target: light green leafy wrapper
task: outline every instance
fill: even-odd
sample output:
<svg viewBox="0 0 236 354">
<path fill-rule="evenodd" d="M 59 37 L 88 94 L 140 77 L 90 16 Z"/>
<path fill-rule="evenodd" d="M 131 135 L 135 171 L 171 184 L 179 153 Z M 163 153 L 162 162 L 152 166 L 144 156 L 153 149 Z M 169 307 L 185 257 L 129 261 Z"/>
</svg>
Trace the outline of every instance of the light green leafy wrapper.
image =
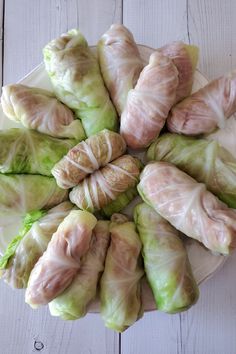
<svg viewBox="0 0 236 354">
<path fill-rule="evenodd" d="M 127 221 L 127 218 L 120 214 L 113 214 L 112 221 L 110 228 L 111 236 L 111 243 L 107 254 L 104 272 L 102 276 L 100 285 L 101 313 L 103 319 L 106 327 L 122 332 L 130 326 L 139 318 L 142 316 L 141 293 L 141 287 L 140 280 L 143 275 L 143 271 L 140 258 L 141 244 L 139 237 L 135 230 L 135 223 Z"/>
<path fill-rule="evenodd" d="M 24 221 L 23 227 L 18 236 L 15 237 L 9 245 L 4 255 L 0 260 L 1 278 L 15 288 L 26 288 L 29 277 L 32 270 L 39 258 L 43 253 L 45 251 L 53 233 L 56 231 L 58 226 L 69 213 L 74 206 L 69 202 L 64 202 L 46 212 L 42 210 L 35 211 L 27 214 Z"/>
<path fill-rule="evenodd" d="M 207 189 L 213 193 L 230 207 L 232 208 L 236 208 L 236 159 L 215 141 L 210 141 L 202 139 L 197 139 L 176 134 L 164 134 L 157 139 L 149 148 L 147 154 L 148 161 L 154 160 L 161 161 L 165 161 L 173 164 L 197 180 L 206 184 Z"/>
<path fill-rule="evenodd" d="M 136 187 L 128 189 L 126 192 L 125 192 L 119 195 L 116 199 L 106 206 L 102 208 L 101 213 L 108 217 L 111 217 L 113 213 L 118 213 L 124 209 L 138 194 Z"/>
<path fill-rule="evenodd" d="M 88 46 L 87 42 L 79 30 L 74 29 L 49 43 L 43 50 L 45 66 L 51 80 L 56 96 L 64 103 L 74 111 L 77 117 L 81 119 L 86 135 L 90 136 L 106 128 L 115 131 L 118 129 L 118 121 L 116 112 L 110 100 L 109 95 L 104 85 L 100 71 L 98 61 Z"/>
<path fill-rule="evenodd" d="M 18 212 L 22 215 L 28 212 L 43 209 L 48 209 L 60 203 L 68 198 L 68 191 L 62 189 L 58 187 L 54 178 L 40 175 L 28 175 L 22 174 L 18 175 L 16 174 L 8 175 L 0 174 L 0 213 L 12 212 L 10 213 Z"/>
<path fill-rule="evenodd" d="M 44 134 L 39 133 L 35 131 L 26 129 L 12 128 L 12 129 L 0 131 L 0 173 L 20 173 L 39 174 L 47 176 L 51 176 L 51 170 L 56 163 L 76 144 L 76 140 L 63 139 L 54 138 Z"/>
<path fill-rule="evenodd" d="M 149 206 L 143 203 L 136 206 L 134 213 L 134 218 L 143 246 L 142 252 L 144 260 L 144 266 L 147 278 L 153 292 L 157 307 L 161 311 L 169 313 L 176 313 L 186 310 L 194 304 L 198 299 L 199 292 L 197 285 L 193 276 L 187 253 L 182 241 L 179 237 L 179 232 Z"/>
<path fill-rule="evenodd" d="M 81 266 L 71 285 L 59 296 L 51 302 L 49 303 L 49 307 L 51 315 L 60 317 L 65 320 L 75 320 L 84 316 L 87 312 L 88 306 L 93 299 L 95 298 L 96 294 L 98 281 L 102 272 L 104 269 L 104 263 L 110 238 L 109 227 L 109 221 L 105 221 L 99 220 L 94 228 L 89 250 L 82 261 Z"/>
</svg>

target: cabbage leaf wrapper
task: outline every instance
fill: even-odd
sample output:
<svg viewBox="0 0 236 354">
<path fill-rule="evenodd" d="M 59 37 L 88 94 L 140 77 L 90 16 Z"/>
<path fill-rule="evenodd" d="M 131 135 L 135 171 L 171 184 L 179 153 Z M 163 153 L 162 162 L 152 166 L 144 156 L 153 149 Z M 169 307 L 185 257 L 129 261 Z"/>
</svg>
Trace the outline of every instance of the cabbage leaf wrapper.
<svg viewBox="0 0 236 354">
<path fill-rule="evenodd" d="M 140 149 L 149 146 L 151 143 L 159 134 L 164 125 L 169 112 L 176 99 L 176 91 L 179 82 L 177 70 L 171 59 L 170 59 L 157 51 L 150 55 L 149 63 L 143 70 L 141 73 L 135 88 L 129 91 L 126 105 L 121 117 L 121 122 L 120 131 L 128 146 L 133 149 Z"/>
<path fill-rule="evenodd" d="M 15 128 L 0 131 L 0 173 L 21 173 L 38 174 L 46 176 L 51 176 L 51 170 L 56 163 L 76 144 L 75 140 L 53 138 L 47 135 L 31 130 Z"/>
<path fill-rule="evenodd" d="M 101 314 L 106 327 L 110 328 L 119 332 L 122 332 L 130 326 L 142 316 L 141 291 L 141 279 L 144 273 L 141 264 L 141 242 L 135 228 L 135 224 L 129 221 L 124 215 L 118 214 L 113 214 L 111 221 L 110 229 L 111 235 L 111 243 L 108 250 L 105 265 L 105 269 L 101 279 L 100 286 Z"/>
<path fill-rule="evenodd" d="M 192 45 L 188 45 L 180 41 L 176 41 L 159 48 L 159 51 L 164 55 L 168 56 L 172 60 L 178 71 L 179 83 L 177 88 L 176 97 L 176 102 L 180 101 L 191 94 L 192 87 L 194 79 L 194 75 L 196 68 L 198 60 L 198 48 Z"/>
<path fill-rule="evenodd" d="M 107 217 L 111 217 L 114 213 L 118 213 L 124 209 L 138 194 L 137 188 L 135 187 L 133 187 L 122 193 L 113 201 L 104 207 L 102 208 L 101 213 Z"/>
<path fill-rule="evenodd" d="M 60 295 L 51 302 L 49 303 L 49 307 L 51 315 L 60 317 L 65 320 L 75 320 L 86 315 L 89 305 L 96 295 L 98 282 L 104 268 L 105 259 L 110 240 L 109 221 L 99 220 L 94 228 L 88 252 L 87 252 L 81 262 L 81 266 L 73 281 L 69 287 Z"/>
<path fill-rule="evenodd" d="M 126 27 L 120 24 L 113 24 L 106 33 L 105 32 L 99 41 L 97 47 L 100 66 L 104 81 L 119 115 L 121 114 L 125 106 L 129 90 L 133 89 L 137 82 L 140 73 L 143 68 L 143 63 L 139 51 L 132 34 Z"/>
<path fill-rule="evenodd" d="M 0 212 L 18 212 L 22 215 L 28 212 L 43 209 L 49 209 L 68 199 L 68 191 L 62 189 L 58 187 L 54 178 L 40 175 L 20 174 L 12 174 L 8 175 L 0 174 Z"/>
<path fill-rule="evenodd" d="M 169 131 L 189 135 L 194 135 L 205 134 L 213 132 L 217 127 L 224 128 L 226 121 L 236 110 L 236 70 L 212 81 L 202 88 L 173 107 L 167 119 L 167 124 Z"/>
<path fill-rule="evenodd" d="M 196 282 L 193 276 L 187 253 L 178 231 L 164 219 L 152 208 L 143 202 L 135 207 L 134 216 L 135 223 L 137 228 L 143 245 L 142 250 L 144 261 L 144 267 L 146 275 L 154 296 L 158 310 L 170 313 L 175 313 L 187 310 L 197 301 L 199 292 Z"/>
<path fill-rule="evenodd" d="M 116 199 L 120 194 L 137 185 L 139 177 L 141 165 L 139 160 L 129 155 L 123 155 L 99 170 L 95 172 L 73 188 L 69 195 L 71 202 L 77 205 L 79 209 L 87 210 L 91 212 L 102 209 Z"/>
<path fill-rule="evenodd" d="M 96 170 L 110 162 L 125 153 L 126 147 L 124 139 L 117 133 L 105 129 L 95 135 L 89 137 L 89 138 L 73 147 L 53 168 L 52 173 L 56 179 L 59 187 L 67 189 L 75 186 L 89 174 L 93 173 Z"/>
<path fill-rule="evenodd" d="M 194 178 L 199 182 L 205 183 L 208 190 L 214 194 L 231 208 L 236 208 L 236 159 L 226 150 L 215 141 L 210 141 L 202 139 L 197 139 L 175 134 L 164 134 L 157 139 L 149 148 L 147 154 L 147 160 L 165 161 L 173 164 Z"/>
<path fill-rule="evenodd" d="M 2 89 L 1 103 L 4 114 L 10 119 L 20 123 L 25 127 L 58 138 L 72 138 L 80 141 L 85 138 L 85 134 L 81 122 L 74 118 L 73 112 L 59 101 L 57 99 L 51 92 L 35 87 L 30 87 L 20 84 L 6 85 Z"/>
<path fill-rule="evenodd" d="M 93 230 L 97 222 L 96 218 L 91 214 L 85 211 L 77 210 L 72 210 L 59 226 L 57 230 L 52 236 L 47 248 L 34 267 L 30 275 L 25 295 L 25 300 L 31 307 L 35 308 L 41 305 L 47 304 L 63 292 L 71 283 L 81 265 L 81 260 L 88 250 Z"/>
<path fill-rule="evenodd" d="M 98 62 L 88 45 L 86 40 L 78 29 L 74 29 L 47 44 L 43 51 L 45 66 L 52 83 L 56 96 L 64 103 L 74 111 L 77 118 L 81 119 L 86 135 L 90 136 L 106 128 L 115 131 L 118 129 L 118 120 L 116 111 L 111 101 L 108 93 L 104 85 Z"/>
<path fill-rule="evenodd" d="M 53 234 L 57 229 L 59 225 L 69 213 L 72 210 L 73 206 L 70 202 L 66 201 L 51 209 L 48 212 L 44 211 L 37 211 L 27 214 L 24 221 L 24 226 L 21 232 L 13 240 L 8 247 L 5 254 L 0 261 L 2 271 L 1 272 L 1 278 L 14 288 L 26 288 L 30 274 L 35 264 L 46 249 L 49 242 Z M 2 264 L 5 256 L 6 262 Z"/>
<path fill-rule="evenodd" d="M 216 253 L 221 253 L 227 255 L 236 245 L 236 210 L 229 208 L 209 191 L 207 191 L 205 185 L 197 182 L 192 178 L 172 164 L 165 162 L 155 162 L 147 165 L 144 169 L 140 177 L 140 182 L 137 188 L 142 199 L 153 208 L 164 218 L 171 223 L 174 227 L 182 232 L 186 235 L 203 243 L 205 247 Z"/>
</svg>

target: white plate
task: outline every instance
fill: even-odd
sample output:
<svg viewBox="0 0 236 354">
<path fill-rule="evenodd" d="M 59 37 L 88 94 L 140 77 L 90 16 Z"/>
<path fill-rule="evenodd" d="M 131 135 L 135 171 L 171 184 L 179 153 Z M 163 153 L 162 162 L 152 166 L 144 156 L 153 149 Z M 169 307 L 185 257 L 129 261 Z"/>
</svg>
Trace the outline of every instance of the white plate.
<svg viewBox="0 0 236 354">
<path fill-rule="evenodd" d="M 219 255 L 214 255 L 199 243 L 189 238 L 186 242 L 186 245 L 190 261 L 195 278 L 198 284 L 201 283 L 213 275 L 224 263 L 227 258 Z M 19 82 L 23 84 L 43 88 L 52 91 L 52 86 L 42 63 L 21 80 Z M 0 252 L 4 252 L 6 246 L 10 240 L 9 235 L 9 228 L 11 231 L 11 235 L 13 238 L 19 224 L 19 221 L 16 222 L 16 218 L 13 220 L 4 220 L 5 225 L 0 230 Z M 143 282 L 143 289 L 142 293 L 144 308 L 145 311 L 150 311 L 156 309 L 152 293 L 145 279 Z M 21 127 L 21 125 L 7 119 L 4 115 L 0 106 L 0 129 L 5 129 L 13 127 Z M 209 81 L 197 70 L 195 74 L 193 89 L 193 92 L 197 90 L 203 86 Z M 140 54 L 145 63 L 147 64 L 150 54 L 155 50 L 146 46 L 139 45 Z M 90 307 L 90 312 L 99 312 L 99 305 L 97 300 Z M 130 207 L 124 211 L 129 215 L 132 207 Z M 139 200 L 138 197 L 132 204 L 136 204 Z M 93 51 L 97 51 L 95 47 L 92 47 Z M 3 224 L 0 219 L 0 224 L 2 227 Z M 13 232 L 14 226 L 15 226 L 15 231 Z"/>
</svg>

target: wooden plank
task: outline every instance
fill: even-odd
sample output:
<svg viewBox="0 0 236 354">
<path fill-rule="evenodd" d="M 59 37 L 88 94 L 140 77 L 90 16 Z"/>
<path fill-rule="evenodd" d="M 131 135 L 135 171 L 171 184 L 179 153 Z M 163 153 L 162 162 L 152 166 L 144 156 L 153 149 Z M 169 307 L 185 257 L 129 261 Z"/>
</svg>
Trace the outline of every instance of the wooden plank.
<svg viewBox="0 0 236 354">
<path fill-rule="evenodd" d="M 79 27 L 84 34 L 91 45 L 96 44 L 101 34 L 107 30 L 112 23 L 121 21 L 121 0 L 109 1 L 111 0 L 66 0 L 21 0 L 20 2 L 16 0 L 10 0 L 6 2 L 5 16 L 4 49 L 4 83 L 15 82 L 24 76 L 42 61 L 42 48 L 47 42 L 74 27 Z"/>
<path fill-rule="evenodd" d="M 42 48 L 49 40 L 74 27 L 80 27 L 90 43 L 96 43 L 102 33 L 114 22 L 121 22 L 121 1 L 97 0 L 67 0 L 20 0 L 7 0 L 5 4 L 4 59 L 4 83 L 16 82 L 42 61 Z M 0 354 L 26 354 L 42 350 L 46 354 L 82 354 L 119 353 L 119 336 L 112 331 L 105 329 L 100 316 L 91 314 L 77 322 L 67 322 L 51 317 L 46 307 L 35 311 L 24 303 L 24 295 L 22 291 L 14 291 L 0 281 Z"/>
<path fill-rule="evenodd" d="M 188 0 L 188 26 L 190 41 L 198 45 L 200 49 L 200 60 L 199 67 L 206 76 L 211 79 L 216 77 L 236 67 L 236 39 L 235 41 L 236 25 L 235 17 L 236 13 L 236 2 L 233 0 L 224 1 L 218 0 L 203 1 L 205 0 Z"/>
<path fill-rule="evenodd" d="M 118 348 L 119 344 L 118 337 L 115 333 L 105 328 L 99 315 L 94 314 L 90 314 L 78 321 L 63 321 L 59 319 L 51 317 L 47 307 L 36 310 L 32 310 L 29 306 L 24 303 L 24 291 L 18 290 L 14 291 L 5 284 L 1 282 L 1 293 L 0 297 L 1 301 L 0 312 L 1 319 L 0 324 L 0 332 L 1 354 L 26 354 L 34 352 L 38 349 L 43 348 L 42 352 L 46 354 L 79 354 L 118 353 Z"/>
<path fill-rule="evenodd" d="M 155 48 L 172 41 L 177 40 L 182 40 L 188 42 L 187 23 L 186 1 L 182 0 L 168 0 L 164 1 L 146 0 L 147 1 L 139 0 L 123 0 L 123 22 L 133 33 L 137 42 L 143 44 L 154 47 Z"/>
</svg>

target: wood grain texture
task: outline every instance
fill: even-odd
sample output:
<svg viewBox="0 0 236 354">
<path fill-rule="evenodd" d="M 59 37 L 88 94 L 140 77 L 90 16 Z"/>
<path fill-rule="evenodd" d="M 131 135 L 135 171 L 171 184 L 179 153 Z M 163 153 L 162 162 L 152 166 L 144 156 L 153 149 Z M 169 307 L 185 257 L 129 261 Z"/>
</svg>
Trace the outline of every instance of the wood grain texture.
<svg viewBox="0 0 236 354">
<path fill-rule="evenodd" d="M 87 354 L 118 353 L 119 342 L 118 335 L 111 331 L 106 330 L 99 315 L 91 314 L 78 321 L 64 321 L 50 316 L 49 311 L 46 307 L 36 310 L 32 310 L 29 306 L 24 303 L 24 291 L 16 290 L 14 291 L 1 281 L 0 290 L 0 299 L 1 303 L 0 310 L 0 332 L 1 354 L 28 354 L 39 351 L 45 354 Z"/>
<path fill-rule="evenodd" d="M 4 51 L 4 84 L 17 81 L 42 61 L 42 48 L 49 40 L 74 27 L 80 27 L 90 43 L 96 43 L 102 33 L 114 22 L 121 22 L 121 1 L 114 1 L 104 0 L 100 1 L 92 0 L 81 1 L 71 0 L 20 0 L 6 0 L 5 6 Z M 77 322 L 66 322 L 50 316 L 47 307 L 34 311 L 24 303 L 23 291 L 14 291 L 1 281 L 0 283 L 0 354 L 28 354 L 34 352 L 41 352 L 45 354 L 115 354 L 119 352 L 119 335 L 109 330 L 105 329 L 100 316 L 91 314 Z M 0 22 L 2 18 L 0 14 Z"/>
<path fill-rule="evenodd" d="M 207 76 L 210 79 L 214 78 L 236 67 L 236 39 L 235 35 L 236 31 L 236 23 L 235 19 L 236 13 L 236 4 L 235 0 L 226 0 L 228 1 L 214 0 L 207 1 L 201 0 L 187 0 L 188 6 L 188 29 L 190 41 L 200 47 L 200 60 L 199 67 Z"/>
<path fill-rule="evenodd" d="M 181 0 L 154 1 L 156 0 L 123 0 L 123 22 L 133 33 L 138 43 L 148 45 L 156 48 L 174 40 L 182 40 L 188 42 L 187 21 L 187 12 L 186 1 Z"/>
<path fill-rule="evenodd" d="M 42 49 L 47 42 L 74 27 L 79 27 L 91 45 L 96 44 L 102 33 L 106 31 L 112 23 L 121 21 L 121 0 L 39 0 L 23 0 L 19 1 L 15 0 L 7 0 L 5 7 L 4 51 L 4 84 L 17 81 L 30 71 L 42 61 Z"/>
</svg>

